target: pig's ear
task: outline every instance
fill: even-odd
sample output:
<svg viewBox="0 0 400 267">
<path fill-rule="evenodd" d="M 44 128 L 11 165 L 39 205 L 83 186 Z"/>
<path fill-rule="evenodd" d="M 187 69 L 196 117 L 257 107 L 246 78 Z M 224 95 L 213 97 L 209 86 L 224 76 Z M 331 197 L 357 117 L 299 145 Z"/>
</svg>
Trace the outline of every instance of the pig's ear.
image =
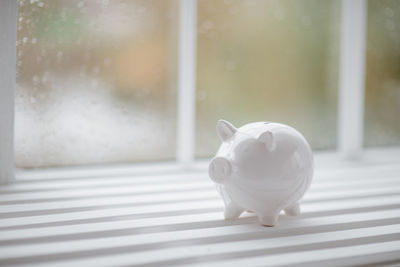
<svg viewBox="0 0 400 267">
<path fill-rule="evenodd" d="M 264 132 L 259 136 L 258 140 L 262 142 L 266 147 L 268 151 L 273 151 L 276 147 L 276 141 L 274 137 L 274 134 L 270 131 L 268 130 Z"/>
<path fill-rule="evenodd" d="M 229 139 L 235 134 L 237 130 L 232 124 L 227 121 L 223 120 L 219 120 L 217 123 L 216 130 L 217 128 L 217 133 L 220 138 L 223 142 L 228 140 Z"/>
</svg>

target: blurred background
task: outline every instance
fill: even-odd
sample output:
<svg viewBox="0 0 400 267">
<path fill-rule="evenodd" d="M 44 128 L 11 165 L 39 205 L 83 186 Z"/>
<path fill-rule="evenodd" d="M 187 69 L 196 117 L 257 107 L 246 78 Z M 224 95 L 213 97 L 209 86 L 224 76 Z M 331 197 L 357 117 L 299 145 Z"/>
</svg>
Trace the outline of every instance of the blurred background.
<svg viewBox="0 0 400 267">
<path fill-rule="evenodd" d="M 39 0 L 19 0 L 17 55 L 17 77 L 15 135 L 15 163 L 22 168 L 91 164 L 175 160 L 176 150 L 178 15 L 178 0 L 115 0 L 111 1 Z M 340 0 L 316 0 L 288 1 L 266 0 L 199 0 L 197 10 L 197 69 L 195 154 L 197 158 L 211 157 L 220 144 L 215 132 L 216 121 L 221 118 L 227 119 L 237 126 L 254 121 L 279 121 L 293 126 L 301 131 L 309 141 L 314 150 L 333 150 L 336 146 L 336 134 L 340 24 Z M 400 145 L 400 0 L 368 0 L 368 7 L 365 104 L 365 143 L 366 147 Z"/>
</svg>

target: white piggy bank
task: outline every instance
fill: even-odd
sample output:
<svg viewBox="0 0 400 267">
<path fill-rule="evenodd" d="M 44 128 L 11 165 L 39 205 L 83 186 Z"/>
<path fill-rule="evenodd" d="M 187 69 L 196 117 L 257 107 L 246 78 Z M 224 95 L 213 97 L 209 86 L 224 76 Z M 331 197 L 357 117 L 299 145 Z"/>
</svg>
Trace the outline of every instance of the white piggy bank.
<svg viewBox="0 0 400 267">
<path fill-rule="evenodd" d="M 299 201 L 310 186 L 313 174 L 313 157 L 311 149 L 305 138 L 295 129 L 284 124 L 264 122 L 258 122 L 247 124 L 237 129 L 227 121 L 221 120 L 217 122 L 217 133 L 223 142 L 216 155 L 211 161 L 209 167 L 209 175 L 216 184 L 225 204 L 225 219 L 236 219 L 245 211 L 255 212 L 261 224 L 268 226 L 274 226 L 281 211 L 284 210 L 287 215 L 296 215 L 300 213 Z"/>
</svg>

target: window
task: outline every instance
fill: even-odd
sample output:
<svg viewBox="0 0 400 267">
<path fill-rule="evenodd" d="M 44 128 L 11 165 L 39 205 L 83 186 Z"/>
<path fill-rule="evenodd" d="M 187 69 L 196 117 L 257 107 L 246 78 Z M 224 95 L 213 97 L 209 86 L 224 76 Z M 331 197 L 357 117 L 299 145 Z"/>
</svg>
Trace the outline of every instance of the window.
<svg viewBox="0 0 400 267">
<path fill-rule="evenodd" d="M 366 67 L 366 84 L 365 91 L 366 95 L 365 108 L 365 145 L 369 147 L 374 146 L 381 146 L 400 145 L 400 72 L 400 6 L 398 1 L 369 1 L 368 18 L 367 58 Z"/>
<path fill-rule="evenodd" d="M 239 126 L 252 121 L 279 121 L 295 127 L 305 135 L 315 150 L 335 149 L 337 125 L 336 120 L 338 65 L 340 1 L 221 1 L 207 0 L 198 2 L 198 50 L 196 140 L 196 156 L 211 157 L 219 145 L 219 141 L 215 136 L 215 123 L 219 118 L 224 118 Z"/>
<path fill-rule="evenodd" d="M 174 161 L 190 163 L 195 159 L 212 156 L 219 144 L 214 128 L 216 119 L 225 118 L 239 126 L 249 121 L 263 120 L 280 121 L 294 126 L 303 132 L 315 150 L 357 150 L 363 146 L 357 142 L 363 139 L 366 146 L 399 144 L 400 130 L 396 111 L 399 106 L 397 94 L 398 20 L 398 3 L 391 1 L 368 1 L 368 21 L 364 11 L 357 11 L 356 16 L 345 16 L 343 12 L 358 4 L 333 1 L 205 1 L 77 1 L 19 0 L 18 4 L 17 31 L 17 85 L 15 101 L 15 166 L 24 168 L 92 164 Z M 356 69 L 347 70 L 351 62 L 355 61 Z M 352 86 L 350 76 L 356 77 L 356 86 Z M 355 38 L 347 28 L 361 34 Z M 365 76 L 365 117 L 363 98 Z M 367 26 L 366 39 L 362 33 Z M 359 54 L 356 58 L 342 55 L 352 55 Z M 366 53 L 362 52 L 366 44 Z"/>
<path fill-rule="evenodd" d="M 385 265 L 400 262 L 400 219 L 399 148 L 386 148 L 398 144 L 400 133 L 398 119 L 398 52 L 399 1 L 233 0 L 118 0 L 112 1 L 34 0 L 24 1 L 0 0 L 0 159 L 0 183 L 14 180 L 13 111 L 16 106 L 15 156 L 18 167 L 46 167 L 35 170 L 18 169 L 15 184 L 0 187 L 0 265 L 45 265 L 82 266 L 103 264 L 113 266 L 128 265 L 243 266 L 266 265 Z M 207 162 L 200 159 L 212 155 L 219 144 L 214 130 L 215 120 L 224 117 L 237 125 L 255 120 L 279 120 L 293 125 L 304 133 L 315 150 L 315 178 L 301 205 L 302 215 L 298 217 L 281 216 L 278 227 L 260 227 L 253 212 L 235 221 L 222 221 L 223 203 L 206 173 Z M 109 166 L 112 163 L 144 161 L 148 164 Z M 90 167 L 69 168 L 85 164 Z M 334 150 L 329 153 L 318 153 L 323 150 Z"/>
<path fill-rule="evenodd" d="M 53 0 L 35 1 L 18 1 L 17 83 L 16 98 L 15 162 L 17 167 L 41 167 L 82 164 L 170 160 L 175 157 L 176 114 L 175 33 L 176 8 L 172 1 L 71 1 Z"/>
</svg>

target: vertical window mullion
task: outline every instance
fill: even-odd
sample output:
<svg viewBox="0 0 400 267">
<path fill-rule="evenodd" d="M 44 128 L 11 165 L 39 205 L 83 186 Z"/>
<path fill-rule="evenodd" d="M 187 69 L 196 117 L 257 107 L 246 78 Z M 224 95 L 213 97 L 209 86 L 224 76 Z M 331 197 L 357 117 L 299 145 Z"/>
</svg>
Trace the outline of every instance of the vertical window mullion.
<svg viewBox="0 0 400 267">
<path fill-rule="evenodd" d="M 179 36 L 178 69 L 178 86 L 177 143 L 177 162 L 187 167 L 193 162 L 194 156 L 195 115 L 196 77 L 196 39 L 197 5 L 196 0 L 179 0 Z"/>
<path fill-rule="evenodd" d="M 343 154 L 347 159 L 358 158 L 361 154 L 363 146 L 364 93 L 365 85 L 365 64 L 366 32 L 367 0 L 351 0 L 353 1 L 342 0 L 341 38 L 340 59 L 340 70 L 338 114 L 338 151 Z"/>
<path fill-rule="evenodd" d="M 4 1 L 0 1 L 0 183 L 6 183 L 12 181 L 14 178 L 14 148 L 13 144 L 14 126 L 14 99 L 16 79 L 16 49 L 17 27 L 17 1 L 11 0 L 6 0 Z"/>
</svg>

